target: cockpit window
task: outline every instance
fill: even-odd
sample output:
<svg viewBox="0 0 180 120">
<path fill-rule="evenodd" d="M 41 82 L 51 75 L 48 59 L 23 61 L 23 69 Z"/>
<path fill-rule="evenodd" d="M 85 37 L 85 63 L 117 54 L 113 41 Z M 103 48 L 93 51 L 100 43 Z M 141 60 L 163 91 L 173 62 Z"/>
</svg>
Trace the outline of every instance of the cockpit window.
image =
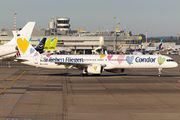
<svg viewBox="0 0 180 120">
<path fill-rule="evenodd" d="M 166 61 L 168 62 L 173 61 L 175 60 L 171 59 L 167 59 Z"/>
</svg>

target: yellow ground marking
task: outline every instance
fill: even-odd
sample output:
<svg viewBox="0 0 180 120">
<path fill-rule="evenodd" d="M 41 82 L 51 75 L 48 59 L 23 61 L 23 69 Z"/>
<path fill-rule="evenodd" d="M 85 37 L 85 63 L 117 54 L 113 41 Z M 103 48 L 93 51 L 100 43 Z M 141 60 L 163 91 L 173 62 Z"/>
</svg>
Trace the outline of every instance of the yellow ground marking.
<svg viewBox="0 0 180 120">
<path fill-rule="evenodd" d="M 21 76 L 26 72 L 26 70 L 15 79 L 7 86 L 0 92 L 0 94 L 3 92 L 11 85 Z"/>
<path fill-rule="evenodd" d="M 12 79 L 5 79 L 8 80 L 14 80 Z"/>
</svg>

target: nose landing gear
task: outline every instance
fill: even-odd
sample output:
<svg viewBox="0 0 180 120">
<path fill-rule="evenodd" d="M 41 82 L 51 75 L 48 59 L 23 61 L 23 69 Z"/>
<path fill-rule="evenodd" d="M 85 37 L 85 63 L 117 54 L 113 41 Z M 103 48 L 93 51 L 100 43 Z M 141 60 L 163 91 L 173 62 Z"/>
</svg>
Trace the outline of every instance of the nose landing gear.
<svg viewBox="0 0 180 120">
<path fill-rule="evenodd" d="M 160 77 L 162 73 L 162 68 L 158 68 L 159 71 L 158 76 Z"/>
</svg>

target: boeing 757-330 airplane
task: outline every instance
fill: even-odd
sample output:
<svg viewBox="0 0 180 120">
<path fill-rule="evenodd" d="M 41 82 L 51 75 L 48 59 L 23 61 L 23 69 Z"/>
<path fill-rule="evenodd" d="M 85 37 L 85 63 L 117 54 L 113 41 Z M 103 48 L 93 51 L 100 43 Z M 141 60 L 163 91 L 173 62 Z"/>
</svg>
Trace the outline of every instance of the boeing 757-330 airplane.
<svg viewBox="0 0 180 120">
<path fill-rule="evenodd" d="M 162 55 L 43 55 L 37 52 L 23 35 L 21 35 L 16 38 L 17 40 L 17 45 L 21 55 L 21 57 L 16 58 L 16 61 L 29 65 L 38 67 L 56 69 L 82 69 L 83 73 L 80 75 L 85 76 L 89 74 L 89 73 L 95 75 L 100 75 L 103 71 L 114 72 L 124 72 L 124 69 L 129 68 L 157 68 L 159 71 L 159 77 L 161 74 L 161 72 L 163 68 L 173 68 L 178 66 L 178 64 L 170 57 Z"/>
</svg>

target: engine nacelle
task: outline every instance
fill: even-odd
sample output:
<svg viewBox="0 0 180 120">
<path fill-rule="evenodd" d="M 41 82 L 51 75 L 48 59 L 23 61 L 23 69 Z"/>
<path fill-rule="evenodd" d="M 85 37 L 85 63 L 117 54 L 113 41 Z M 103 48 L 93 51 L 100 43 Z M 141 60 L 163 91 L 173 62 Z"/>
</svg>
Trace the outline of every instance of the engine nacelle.
<svg viewBox="0 0 180 120">
<path fill-rule="evenodd" d="M 125 69 L 121 69 L 117 68 L 118 69 L 107 69 L 104 71 L 115 73 L 122 73 L 126 70 Z"/>
<path fill-rule="evenodd" d="M 102 73 L 103 69 L 103 67 L 99 64 L 92 64 L 87 67 L 87 72 L 90 73 L 94 74 L 98 74 Z"/>
</svg>

